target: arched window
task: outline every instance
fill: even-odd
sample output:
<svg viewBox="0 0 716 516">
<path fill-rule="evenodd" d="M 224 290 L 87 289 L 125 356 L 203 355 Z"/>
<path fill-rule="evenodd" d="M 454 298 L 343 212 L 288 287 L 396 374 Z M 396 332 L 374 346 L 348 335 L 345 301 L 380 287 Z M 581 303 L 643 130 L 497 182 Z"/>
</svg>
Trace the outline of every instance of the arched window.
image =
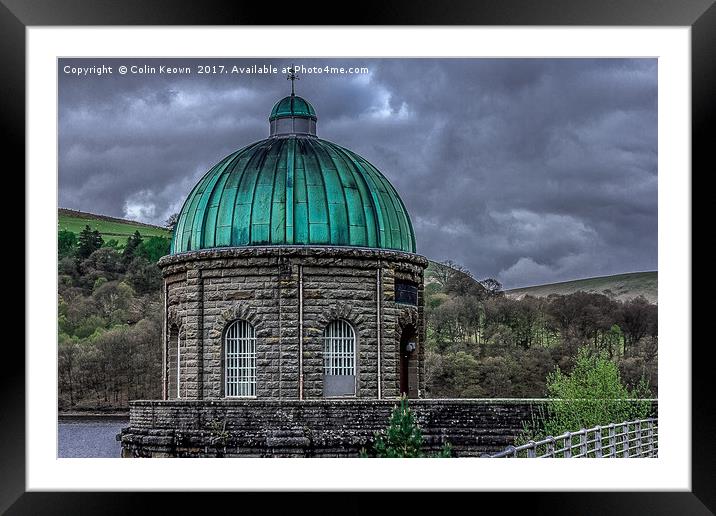
<svg viewBox="0 0 716 516">
<path fill-rule="evenodd" d="M 238 320 L 233 322 L 227 327 L 224 338 L 225 360 L 225 396 L 230 397 L 250 397 L 256 395 L 256 341 L 254 327 L 245 320 Z"/>
<path fill-rule="evenodd" d="M 355 381 L 356 359 L 356 342 L 355 333 L 351 325 L 346 320 L 335 320 L 328 324 L 324 331 L 324 396 L 338 396 L 355 395 L 356 390 Z"/>
</svg>

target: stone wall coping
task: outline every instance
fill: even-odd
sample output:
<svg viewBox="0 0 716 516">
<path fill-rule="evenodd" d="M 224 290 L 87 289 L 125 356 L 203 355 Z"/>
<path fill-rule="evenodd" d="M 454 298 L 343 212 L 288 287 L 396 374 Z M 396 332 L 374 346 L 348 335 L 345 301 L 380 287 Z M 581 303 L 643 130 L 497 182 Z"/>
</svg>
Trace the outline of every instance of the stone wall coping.
<svg viewBox="0 0 716 516">
<path fill-rule="evenodd" d="M 175 264 L 197 261 L 227 258 L 286 257 L 348 258 L 371 259 L 379 259 L 391 261 L 405 261 L 425 268 L 429 263 L 427 259 L 421 255 L 396 250 L 347 246 L 315 246 L 293 245 L 277 245 L 275 246 L 258 246 L 224 247 L 193 251 L 164 256 L 158 261 L 158 266 L 162 268 Z"/>
<path fill-rule="evenodd" d="M 355 399 L 317 399 L 307 400 L 285 399 L 214 399 L 192 400 L 134 400 L 130 402 L 130 407 L 137 407 L 156 406 L 161 407 L 184 406 L 192 407 L 211 406 L 271 405 L 362 405 L 385 404 L 395 404 L 399 402 L 399 398 L 385 399 Z M 535 403 L 550 403 L 562 400 L 554 398 L 422 398 L 422 399 L 408 399 L 408 405 L 445 404 L 512 404 Z M 647 401 L 653 403 L 659 399 L 645 398 L 647 399 L 619 399 L 623 401 Z"/>
</svg>

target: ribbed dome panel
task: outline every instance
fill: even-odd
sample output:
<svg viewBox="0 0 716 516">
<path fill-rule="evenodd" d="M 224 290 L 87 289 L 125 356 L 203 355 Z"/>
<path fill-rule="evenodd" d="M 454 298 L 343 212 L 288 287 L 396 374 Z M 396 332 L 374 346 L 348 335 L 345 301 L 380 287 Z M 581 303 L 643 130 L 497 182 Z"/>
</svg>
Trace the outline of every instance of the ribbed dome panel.
<svg viewBox="0 0 716 516">
<path fill-rule="evenodd" d="M 336 144 L 314 137 L 295 135 L 289 137 L 271 138 L 254 143 L 228 156 L 216 165 L 202 178 L 189 195 L 180 213 L 173 237 L 171 252 L 176 253 L 228 246 L 302 245 L 358 246 L 415 252 L 415 237 L 409 216 L 395 189 L 379 171 L 362 157 Z"/>
</svg>

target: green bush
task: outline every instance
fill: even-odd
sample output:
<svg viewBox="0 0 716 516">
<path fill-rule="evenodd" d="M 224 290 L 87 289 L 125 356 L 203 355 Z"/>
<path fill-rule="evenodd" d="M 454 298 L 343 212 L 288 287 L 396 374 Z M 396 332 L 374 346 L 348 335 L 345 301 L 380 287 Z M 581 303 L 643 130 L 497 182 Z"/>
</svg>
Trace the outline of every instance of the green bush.
<svg viewBox="0 0 716 516">
<path fill-rule="evenodd" d="M 135 252 L 136 255 L 144 258 L 152 263 L 156 263 L 162 257 L 169 254 L 170 246 L 170 239 L 162 237 L 153 236 L 142 241 Z"/>
<path fill-rule="evenodd" d="M 403 458 L 426 457 L 422 449 L 424 442 L 421 430 L 417 424 L 413 413 L 408 406 L 408 402 L 406 396 L 401 396 L 399 405 L 394 408 L 387 429 L 376 434 L 370 456 L 365 450 L 361 450 L 361 457 L 394 458 Z M 439 453 L 430 456 L 435 457 L 452 457 L 452 448 L 447 442 Z"/>
<path fill-rule="evenodd" d="M 77 246 L 77 237 L 73 232 L 65 230 L 60 230 L 58 233 L 58 259 L 60 260 L 66 257 L 74 256 Z"/>
<path fill-rule="evenodd" d="M 136 257 L 129 265 L 125 276 L 127 280 L 137 292 L 143 294 L 160 290 L 162 285 L 162 280 L 161 271 L 155 262 L 150 262 L 146 259 L 142 257 Z"/>
<path fill-rule="evenodd" d="M 600 425 L 648 418 L 651 408 L 651 403 L 645 399 L 651 396 L 648 386 L 643 379 L 635 389 L 630 390 L 623 384 L 617 365 L 601 352 L 594 352 L 585 346 L 578 350 L 575 367 L 570 374 L 564 374 L 559 367 L 547 376 L 547 385 L 548 397 L 554 400 L 548 405 L 547 414 L 538 418 L 527 427 L 518 442 L 522 443 L 532 439 L 538 439 L 549 435 L 554 436 Z"/>
</svg>

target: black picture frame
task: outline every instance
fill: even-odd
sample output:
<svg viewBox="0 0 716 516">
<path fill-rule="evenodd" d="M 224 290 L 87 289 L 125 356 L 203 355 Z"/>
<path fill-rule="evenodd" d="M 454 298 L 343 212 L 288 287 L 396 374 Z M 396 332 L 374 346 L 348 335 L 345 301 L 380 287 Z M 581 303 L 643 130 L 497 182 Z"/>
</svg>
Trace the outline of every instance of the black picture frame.
<svg viewBox="0 0 716 516">
<path fill-rule="evenodd" d="M 25 169 L 25 28 L 35 26 L 132 25 L 274 25 L 284 22 L 312 25 L 466 25 L 687 26 L 691 28 L 692 118 L 692 178 L 714 170 L 713 141 L 707 130 L 716 118 L 714 103 L 716 88 L 716 6 L 713 0 L 497 0 L 481 1 L 455 0 L 449 4 L 427 0 L 381 2 L 367 1 L 350 5 L 351 9 L 330 9 L 321 3 L 308 3 L 286 11 L 285 17 L 276 17 L 285 8 L 273 2 L 253 2 L 169 0 L 0 0 L 0 114 L 7 155 L 16 157 L 14 170 Z M 486 510 L 494 505 L 535 513 L 570 514 L 712 514 L 716 509 L 716 440 L 714 436 L 714 398 L 707 382 L 713 376 L 708 341 L 692 347 L 692 450 L 684 449 L 691 457 L 693 489 L 689 492 L 602 492 L 480 493 L 475 510 Z M 0 414 L 0 510 L 12 514 L 128 514 L 148 508 L 157 495 L 129 493 L 69 493 L 25 492 L 25 351 L 7 336 L 3 353 L 4 365 L 0 380 L 3 403 Z M 163 510 L 169 513 L 171 504 L 182 507 L 179 513 L 207 510 L 203 497 L 178 494 L 162 497 Z M 373 512 L 374 505 L 351 492 L 341 502 L 352 513 Z M 413 494 L 400 500 L 401 512 L 410 512 L 424 504 L 422 495 Z M 295 492 L 290 499 L 295 512 L 309 505 Z M 217 511 L 223 502 L 211 494 Z M 684 347 L 692 343 L 667 343 Z M 694 228 L 699 228 L 697 218 L 693 217 Z M 33 274 L 25 267 L 25 275 Z"/>
</svg>

